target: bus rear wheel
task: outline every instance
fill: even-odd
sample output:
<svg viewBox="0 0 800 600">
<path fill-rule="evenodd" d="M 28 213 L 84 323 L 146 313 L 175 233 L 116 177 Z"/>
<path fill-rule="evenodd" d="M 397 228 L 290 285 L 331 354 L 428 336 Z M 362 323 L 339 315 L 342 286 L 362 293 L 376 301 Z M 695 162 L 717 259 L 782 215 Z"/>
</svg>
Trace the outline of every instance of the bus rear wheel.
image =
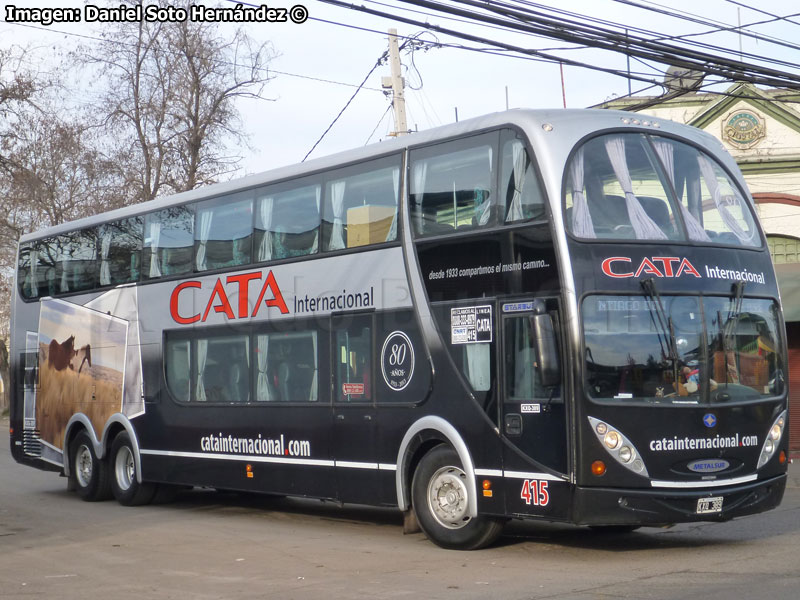
<svg viewBox="0 0 800 600">
<path fill-rule="evenodd" d="M 69 445 L 70 469 L 68 488 L 76 491 L 79 497 L 86 501 L 98 501 L 110 498 L 109 480 L 107 464 L 96 456 L 92 440 L 86 431 L 80 431 L 73 439 Z"/>
<path fill-rule="evenodd" d="M 469 517 L 468 512 L 470 488 L 466 475 L 456 452 L 448 446 L 440 445 L 429 452 L 422 458 L 414 474 L 412 482 L 412 503 L 419 525 L 429 539 L 443 548 L 469 550 L 481 548 L 492 542 L 501 534 L 505 520 L 486 516 Z"/>
<path fill-rule="evenodd" d="M 128 433 L 124 431 L 117 435 L 112 444 L 110 459 L 110 464 L 112 473 L 111 480 L 111 488 L 114 496 L 121 505 L 128 506 L 136 506 L 150 503 L 154 498 L 157 488 L 155 484 L 137 481 L 136 464 L 133 446 Z"/>
</svg>

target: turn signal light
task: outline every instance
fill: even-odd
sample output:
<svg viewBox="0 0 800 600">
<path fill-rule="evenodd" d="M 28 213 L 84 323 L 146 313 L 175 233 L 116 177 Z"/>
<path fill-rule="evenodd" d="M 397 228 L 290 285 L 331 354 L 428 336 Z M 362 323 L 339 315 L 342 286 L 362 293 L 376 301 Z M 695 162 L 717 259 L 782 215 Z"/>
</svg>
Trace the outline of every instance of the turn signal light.
<svg viewBox="0 0 800 600">
<path fill-rule="evenodd" d="M 782 450 L 779 455 L 779 460 L 780 464 L 785 464 L 786 462 L 786 456 L 785 451 Z"/>
<path fill-rule="evenodd" d="M 485 490 L 490 490 L 491 488 L 491 481 L 487 479 L 488 480 L 483 480 L 482 484 L 482 488 Z"/>
<path fill-rule="evenodd" d="M 592 462 L 591 468 L 592 472 L 595 476 L 601 476 L 605 474 L 606 470 L 606 466 L 604 462 L 600 460 Z"/>
</svg>

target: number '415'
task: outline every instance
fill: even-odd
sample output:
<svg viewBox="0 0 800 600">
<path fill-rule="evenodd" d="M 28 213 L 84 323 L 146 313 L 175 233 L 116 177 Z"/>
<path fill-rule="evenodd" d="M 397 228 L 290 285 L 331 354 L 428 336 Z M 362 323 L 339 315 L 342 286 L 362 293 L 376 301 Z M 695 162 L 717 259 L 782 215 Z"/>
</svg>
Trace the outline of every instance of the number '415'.
<svg viewBox="0 0 800 600">
<path fill-rule="evenodd" d="M 550 498 L 548 488 L 548 481 L 532 480 L 525 480 L 523 483 L 521 493 L 521 497 L 527 505 L 545 506 L 548 505 Z"/>
</svg>

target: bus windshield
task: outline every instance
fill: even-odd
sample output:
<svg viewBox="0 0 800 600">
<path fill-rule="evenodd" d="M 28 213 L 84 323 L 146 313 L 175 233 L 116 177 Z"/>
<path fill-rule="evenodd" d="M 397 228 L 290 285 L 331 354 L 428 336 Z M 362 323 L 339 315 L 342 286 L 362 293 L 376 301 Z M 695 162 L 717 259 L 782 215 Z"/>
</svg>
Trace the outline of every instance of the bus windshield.
<svg viewBox="0 0 800 600">
<path fill-rule="evenodd" d="M 660 136 L 640 134 L 612 134 L 592 138 L 575 153 L 569 165 L 566 189 L 566 223 L 571 232 L 578 237 L 590 239 L 649 240 L 686 240 L 735 246 L 758 247 L 761 243 L 754 220 L 741 191 L 734 181 L 712 157 L 690 145 Z"/>
<path fill-rule="evenodd" d="M 659 299 L 648 296 L 591 295 L 583 301 L 582 319 L 585 341 L 585 372 L 588 395 L 595 400 L 609 402 L 640 400 L 653 402 L 698 403 L 761 399 L 780 394 L 784 385 L 784 367 L 781 361 L 778 308 L 773 300 L 740 299 L 738 308 L 735 297 L 661 296 L 664 319 L 660 315 Z"/>
</svg>

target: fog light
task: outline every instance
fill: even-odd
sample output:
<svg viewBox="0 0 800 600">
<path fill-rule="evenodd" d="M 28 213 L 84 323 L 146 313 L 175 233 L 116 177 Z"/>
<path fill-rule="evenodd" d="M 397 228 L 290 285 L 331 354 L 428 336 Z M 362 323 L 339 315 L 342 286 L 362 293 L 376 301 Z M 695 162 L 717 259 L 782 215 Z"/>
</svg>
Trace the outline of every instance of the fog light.
<svg viewBox="0 0 800 600">
<path fill-rule="evenodd" d="M 619 445 L 620 441 L 620 436 L 618 432 L 612 430 L 605 434 L 603 441 L 608 448 L 613 450 Z"/>
<path fill-rule="evenodd" d="M 630 462 L 633 456 L 633 453 L 630 447 L 624 445 L 619 451 L 619 458 L 625 463 Z"/>
<path fill-rule="evenodd" d="M 644 469 L 644 464 L 642 460 L 638 459 L 636 459 L 631 465 L 633 469 L 637 472 L 642 472 Z"/>
<path fill-rule="evenodd" d="M 592 472 L 595 476 L 603 476 L 606 471 L 606 466 L 604 462 L 600 460 L 592 462 L 591 468 Z"/>
</svg>

